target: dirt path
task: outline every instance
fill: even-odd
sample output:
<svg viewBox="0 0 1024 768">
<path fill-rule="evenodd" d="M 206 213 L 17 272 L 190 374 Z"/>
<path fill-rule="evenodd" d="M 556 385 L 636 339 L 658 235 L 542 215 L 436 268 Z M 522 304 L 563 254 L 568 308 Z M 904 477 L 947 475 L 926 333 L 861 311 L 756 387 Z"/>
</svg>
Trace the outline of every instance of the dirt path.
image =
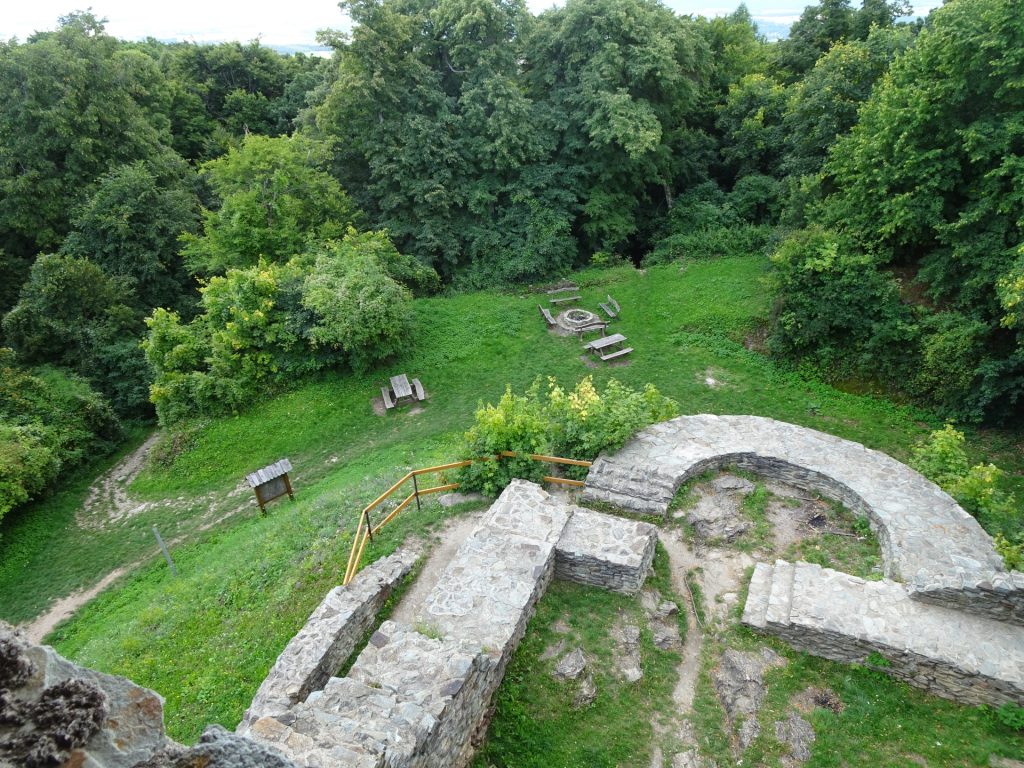
<svg viewBox="0 0 1024 768">
<path fill-rule="evenodd" d="M 114 522 L 129 518 L 149 508 L 152 504 L 134 501 L 128 496 L 127 488 L 145 466 L 150 452 L 159 438 L 159 433 L 155 431 L 138 448 L 101 476 L 92 484 L 82 508 L 76 513 L 76 521 L 80 527 L 90 529 L 102 528 L 109 522 Z"/>
<path fill-rule="evenodd" d="M 424 601 L 438 580 L 445 567 L 450 562 L 461 545 L 479 524 L 484 511 L 450 520 L 436 536 L 438 543 L 433 548 L 416 580 L 392 612 L 390 619 L 414 626 L 420 619 L 419 613 Z"/>
<path fill-rule="evenodd" d="M 29 623 L 23 624 L 21 628 L 25 631 L 29 640 L 36 643 L 41 643 L 44 637 L 48 634 L 63 620 L 70 617 L 83 605 L 92 599 L 123 575 L 137 567 L 140 563 L 133 564 L 113 570 L 92 587 L 74 592 L 52 603 L 48 610 Z"/>
<path fill-rule="evenodd" d="M 179 535 L 167 540 L 167 546 L 171 548 L 185 541 L 192 535 L 208 530 L 219 523 L 255 505 L 246 494 L 247 488 L 243 482 L 228 493 L 214 491 L 198 497 L 180 497 L 142 503 L 129 497 L 128 487 L 144 468 L 150 452 L 159 438 L 159 432 L 154 432 L 137 448 L 92 483 L 82 507 L 76 512 L 75 520 L 78 527 L 89 530 L 101 530 L 123 522 L 145 511 L 157 509 L 180 510 L 182 516 L 194 520 L 196 524 L 189 533 Z M 33 620 L 22 625 L 31 640 L 38 643 L 59 624 L 117 580 L 150 559 L 143 558 L 113 569 L 92 586 L 80 589 L 53 601 L 47 609 Z M 154 541 L 152 556 L 158 556 L 159 552 Z M 198 507 L 202 510 L 199 514 L 193 514 Z"/>
</svg>

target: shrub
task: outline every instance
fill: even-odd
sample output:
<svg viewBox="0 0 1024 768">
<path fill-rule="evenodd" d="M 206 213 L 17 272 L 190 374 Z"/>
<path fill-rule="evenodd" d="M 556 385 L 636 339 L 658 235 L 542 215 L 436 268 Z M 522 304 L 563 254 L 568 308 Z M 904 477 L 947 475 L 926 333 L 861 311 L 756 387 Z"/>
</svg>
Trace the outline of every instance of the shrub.
<svg viewBox="0 0 1024 768">
<path fill-rule="evenodd" d="M 769 347 L 774 354 L 789 358 L 804 358 L 823 368 L 851 368 L 896 380 L 902 368 L 907 345 L 914 341 L 915 333 L 909 309 L 901 303 L 897 283 L 879 270 L 873 258 L 856 252 L 842 234 L 812 226 L 794 233 L 782 242 L 772 257 L 774 281 L 777 293 Z"/>
<path fill-rule="evenodd" d="M 1021 545 L 1024 541 L 1024 517 L 1017 508 L 1014 494 L 1005 492 L 1000 486 L 1004 478 L 1004 472 L 991 463 L 970 466 L 964 447 L 965 437 L 948 422 L 941 430 L 934 431 L 914 448 L 910 464 L 950 494 L 988 530 L 996 536 L 996 547 L 1009 568 L 1019 568 L 1021 564 Z"/>
<path fill-rule="evenodd" d="M 642 390 L 636 390 L 611 379 L 602 393 L 597 390 L 588 375 L 571 391 L 566 391 L 550 378 L 546 385 L 539 376 L 523 395 L 515 395 L 509 387 L 497 405 L 479 405 L 473 426 L 465 435 L 465 455 L 478 458 L 495 456 L 502 451 L 514 451 L 518 453 L 552 453 L 565 458 L 592 460 L 601 452 L 619 448 L 638 430 L 652 423 L 678 415 L 678 405 L 649 384 Z M 462 472 L 461 483 L 467 489 L 497 494 L 514 476 L 539 482 L 547 470 L 542 465 L 525 458 L 476 462 Z M 569 467 L 565 472 L 570 476 L 583 476 L 582 468 Z"/>
</svg>

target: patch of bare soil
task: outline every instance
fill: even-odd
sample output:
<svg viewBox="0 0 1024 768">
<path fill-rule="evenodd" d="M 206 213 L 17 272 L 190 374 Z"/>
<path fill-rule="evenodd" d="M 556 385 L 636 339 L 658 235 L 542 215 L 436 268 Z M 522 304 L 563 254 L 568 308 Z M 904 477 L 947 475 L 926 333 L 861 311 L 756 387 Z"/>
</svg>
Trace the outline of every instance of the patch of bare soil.
<svg viewBox="0 0 1024 768">
<path fill-rule="evenodd" d="M 136 567 L 139 563 L 134 564 L 116 569 L 107 574 L 100 582 L 87 589 L 77 591 L 54 602 L 46 612 L 21 627 L 31 642 L 38 643 L 62 621 L 70 617 L 83 605 L 92 599 L 105 589 L 116 580 Z"/>
<path fill-rule="evenodd" d="M 437 582 L 444 569 L 451 560 L 461 545 L 479 524 L 484 512 L 480 512 L 469 516 L 456 518 L 449 521 L 435 537 L 435 543 L 416 580 L 403 596 L 392 612 L 390 619 L 414 626 L 420 619 L 419 613 L 427 596 Z"/>
<path fill-rule="evenodd" d="M 830 689 L 813 686 L 799 692 L 792 697 L 790 703 L 796 710 L 805 714 L 810 714 L 816 708 L 827 709 L 835 713 L 841 713 L 845 707 L 839 695 Z"/>
<path fill-rule="evenodd" d="M 104 527 L 106 523 L 127 519 L 149 508 L 152 504 L 133 500 L 128 496 L 127 487 L 138 475 L 144 467 L 150 452 L 159 438 L 159 432 L 154 432 L 142 445 L 97 479 L 90 488 L 83 506 L 76 514 L 76 521 L 80 527 L 94 529 Z"/>
</svg>

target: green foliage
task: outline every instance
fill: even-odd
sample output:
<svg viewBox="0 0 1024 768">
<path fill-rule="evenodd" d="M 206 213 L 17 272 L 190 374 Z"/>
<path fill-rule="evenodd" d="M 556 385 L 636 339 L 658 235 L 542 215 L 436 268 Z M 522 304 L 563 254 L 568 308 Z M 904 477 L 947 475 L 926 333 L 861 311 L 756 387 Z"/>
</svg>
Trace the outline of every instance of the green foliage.
<svg viewBox="0 0 1024 768">
<path fill-rule="evenodd" d="M 769 345 L 774 353 L 785 357 L 812 359 L 820 366 L 847 373 L 854 371 L 881 373 L 896 370 L 908 344 L 914 337 L 910 313 L 901 302 L 896 282 L 878 270 L 876 261 L 868 256 L 858 254 L 845 237 L 834 231 L 814 227 L 794 233 L 781 243 L 772 257 L 777 299 Z"/>
<path fill-rule="evenodd" d="M 318 370 L 345 364 L 358 372 L 400 350 L 409 330 L 411 292 L 390 276 L 389 271 L 417 286 L 433 286 L 432 272 L 397 253 L 384 233 L 360 233 L 350 229 L 340 241 L 328 241 L 283 264 L 260 260 L 254 267 L 228 269 L 225 275 L 210 278 L 200 290 L 202 313 L 186 325 L 175 312 L 159 309 L 147 320 L 149 335 L 142 345 L 155 377 L 150 394 L 162 424 L 169 425 L 192 413 L 211 414 L 242 410 L 262 394 L 272 392 Z"/>
<path fill-rule="evenodd" d="M 201 172 L 221 202 L 218 209 L 203 211 L 203 232 L 201 236 L 185 235 L 183 253 L 193 273 L 220 274 L 231 268 L 251 268 L 262 258 L 275 262 L 284 262 L 302 253 L 313 243 L 341 235 L 357 215 L 347 196 L 334 179 L 317 166 L 325 160 L 325 147 L 300 137 L 269 138 L 253 134 L 246 136 L 238 148 L 232 148 L 225 156 L 204 164 Z"/>
<path fill-rule="evenodd" d="M 916 469 L 948 492 L 989 531 L 1002 537 L 997 547 L 1011 568 L 1019 566 L 1021 536 L 1024 532 L 1024 518 L 1014 496 L 1003 489 L 1005 473 L 992 463 L 970 465 L 965 449 L 965 435 L 948 423 L 940 430 L 933 431 L 928 438 L 915 446 L 910 463 Z"/>
<path fill-rule="evenodd" d="M 138 307 L 148 310 L 158 306 L 181 308 L 190 292 L 190 281 L 178 252 L 180 234 L 194 232 L 198 225 L 198 200 L 194 190 L 193 173 L 176 157 L 166 168 L 152 168 L 142 161 L 119 167 L 98 178 L 95 193 L 72 218 L 72 229 L 61 248 L 62 253 L 79 258 L 87 258 L 108 276 L 128 279 Z"/>
<path fill-rule="evenodd" d="M 724 161 L 738 175 L 757 173 L 773 176 L 779 175 L 785 145 L 782 126 L 787 100 L 785 88 L 760 72 L 746 76 L 730 87 L 726 101 L 719 110 L 716 126 L 724 138 L 722 153 Z"/>
<path fill-rule="evenodd" d="M 327 245 L 327 250 L 318 257 L 312 274 L 307 277 L 303 285 L 302 306 L 314 313 L 317 319 L 308 332 L 314 345 L 343 350 L 354 371 L 365 371 L 374 363 L 399 351 L 408 334 L 410 293 L 384 271 L 380 260 L 371 253 L 359 253 L 359 242 L 350 242 L 339 247 Z M 374 241 L 390 244 L 381 233 Z"/>
<path fill-rule="evenodd" d="M 787 173 L 798 175 L 816 174 L 826 160 L 829 148 L 837 138 L 855 125 L 859 108 L 869 97 L 875 84 L 887 70 L 893 59 L 902 53 L 912 44 L 914 37 L 911 27 L 875 27 L 865 40 L 847 40 L 837 43 L 815 63 L 811 70 L 788 90 L 786 111 L 783 118 L 784 140 L 787 146 L 782 166 Z"/>
<path fill-rule="evenodd" d="M 12 509 L 40 495 L 51 486 L 61 473 L 80 465 L 107 451 L 122 435 L 120 423 L 108 404 L 82 380 L 52 368 L 33 370 L 19 366 L 12 350 L 0 348 L 0 518 Z"/>
<path fill-rule="evenodd" d="M 1012 703 L 1008 703 L 1003 705 L 996 710 L 997 716 L 1000 722 L 1007 727 L 1020 731 L 1024 731 L 1024 707 Z"/>
<path fill-rule="evenodd" d="M 835 191 L 823 203 L 821 213 L 882 263 L 911 264 L 916 281 L 933 304 L 924 311 L 959 312 L 965 320 L 935 321 L 941 328 L 929 350 L 939 363 L 960 349 L 975 370 L 969 375 L 960 371 L 952 390 L 924 381 L 924 391 L 948 412 L 970 420 L 1009 421 L 1019 415 L 1024 396 L 1024 340 L 1007 321 L 1006 300 L 1012 298 L 1020 244 L 1024 239 L 1024 175 L 1019 138 L 1024 128 L 1020 89 L 1012 86 L 1024 73 L 1024 34 L 1019 23 L 1019 6 L 1012 0 L 965 0 L 938 8 L 912 48 L 894 61 L 888 73 L 859 112 L 859 123 L 834 145 L 825 170 Z"/>
<path fill-rule="evenodd" d="M 597 391 L 589 375 L 568 392 L 550 378 L 545 389 L 543 379 L 538 376 L 523 396 L 514 395 L 509 385 L 497 405 L 480 405 L 476 413 L 474 426 L 466 433 L 463 455 L 473 457 L 495 457 L 503 451 L 552 454 L 565 458 L 592 460 L 601 452 L 621 447 L 636 431 L 650 424 L 678 415 L 678 405 L 649 384 L 641 390 L 635 390 L 613 379 L 609 380 L 603 392 Z M 497 495 L 514 476 L 537 481 L 547 472 L 542 465 L 522 457 L 490 461 L 479 461 L 461 471 L 463 487 Z M 578 474 L 571 466 L 565 471 L 571 476 Z"/>
<path fill-rule="evenodd" d="M 130 305 L 136 303 L 128 280 L 109 276 L 98 266 L 87 259 L 57 254 L 38 256 L 22 289 L 18 303 L 2 320 L 5 337 L 24 362 L 30 364 L 51 363 L 63 366 L 84 376 L 109 397 L 116 410 L 123 415 L 139 416 L 148 413 L 144 395 L 148 374 L 142 362 L 142 354 L 134 342 L 142 328 L 141 314 Z"/>
<path fill-rule="evenodd" d="M 678 198 L 665 220 L 661 236 L 655 241 L 653 250 L 643 260 L 648 265 L 667 263 L 687 258 L 700 259 L 737 256 L 743 254 L 766 253 L 775 236 L 773 229 L 761 223 L 774 217 L 778 209 L 779 183 L 773 179 L 756 173 L 741 178 L 730 193 L 724 193 L 713 182 L 699 185 Z"/>
<path fill-rule="evenodd" d="M 11 41 L 0 44 L 0 91 L 6 96 L 0 103 L 0 222 L 0 247 L 23 259 L 39 251 L 56 250 L 69 230 L 74 209 L 89 198 L 96 178 L 117 166 L 163 155 L 170 141 L 166 89 L 155 63 L 150 58 L 121 48 L 91 13 L 77 13 L 63 18 L 57 31 L 38 35 L 23 44 Z"/>
</svg>

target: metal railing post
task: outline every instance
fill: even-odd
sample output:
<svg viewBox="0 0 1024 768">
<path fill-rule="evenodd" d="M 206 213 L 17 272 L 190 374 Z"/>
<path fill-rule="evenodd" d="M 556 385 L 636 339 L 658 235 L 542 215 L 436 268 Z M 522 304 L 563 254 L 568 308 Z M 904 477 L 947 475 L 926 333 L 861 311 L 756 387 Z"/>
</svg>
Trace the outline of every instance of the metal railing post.
<svg viewBox="0 0 1024 768">
<path fill-rule="evenodd" d="M 421 505 L 419 496 L 417 476 L 414 473 L 413 477 L 414 489 L 414 493 L 417 505 L 417 511 L 421 513 Z"/>
</svg>

